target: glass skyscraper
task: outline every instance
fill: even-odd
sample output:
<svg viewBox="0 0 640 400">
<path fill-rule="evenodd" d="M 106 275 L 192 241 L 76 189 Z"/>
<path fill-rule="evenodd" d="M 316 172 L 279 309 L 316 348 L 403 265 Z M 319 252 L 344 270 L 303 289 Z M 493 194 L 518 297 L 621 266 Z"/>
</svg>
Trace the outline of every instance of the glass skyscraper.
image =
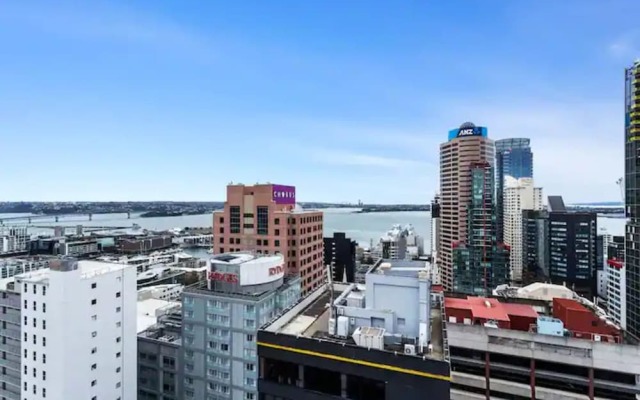
<svg viewBox="0 0 640 400">
<path fill-rule="evenodd" d="M 516 179 L 523 178 L 533 178 L 533 154 L 530 147 L 530 139 L 526 138 L 510 138 L 495 141 L 496 153 L 496 199 L 497 213 L 496 217 L 497 233 L 497 238 L 498 242 L 502 243 L 504 239 L 503 233 L 504 219 L 504 211 L 503 207 L 504 201 L 503 193 L 505 176 L 511 176 Z"/>
<path fill-rule="evenodd" d="M 464 241 L 455 242 L 453 248 L 453 291 L 463 293 L 486 296 L 490 295 L 495 287 L 509 282 L 509 249 L 501 243 L 496 242 L 495 206 L 493 201 L 494 187 L 493 167 L 488 163 L 475 163 L 471 168 L 471 198 L 467 208 L 467 236 Z"/>
<path fill-rule="evenodd" d="M 640 339 L 640 60 L 625 70 L 625 133 L 624 137 L 625 149 L 625 213 L 627 220 L 625 235 L 625 263 L 626 273 L 627 331 L 635 337 Z"/>
</svg>

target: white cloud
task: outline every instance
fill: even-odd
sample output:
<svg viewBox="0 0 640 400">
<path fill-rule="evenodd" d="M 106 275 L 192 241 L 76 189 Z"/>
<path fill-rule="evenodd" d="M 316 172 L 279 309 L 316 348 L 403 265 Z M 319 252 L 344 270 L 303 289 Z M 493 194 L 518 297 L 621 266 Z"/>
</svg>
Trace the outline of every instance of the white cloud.
<svg viewBox="0 0 640 400">
<path fill-rule="evenodd" d="M 428 166 L 426 162 L 405 158 L 399 158 L 364 154 L 355 152 L 326 149 L 315 149 L 312 153 L 313 160 L 317 162 L 332 165 L 371 167 L 399 169 L 410 167 Z"/>
<path fill-rule="evenodd" d="M 82 3 L 58 3 L 54 5 L 40 4 L 30 4 L 26 2 L 4 3 L 0 5 L 0 22 L 4 25 L 13 25 L 21 28 L 25 26 L 51 34 L 67 36 L 79 40 L 106 40 L 137 44 L 151 47 L 157 50 L 170 51 L 182 54 L 187 53 L 209 57 L 215 48 L 208 38 L 167 19 L 140 12 L 131 8 L 118 6 L 112 3 L 94 1 L 88 6 Z"/>
<path fill-rule="evenodd" d="M 640 57 L 640 30 L 632 30 L 620 36 L 609 45 L 608 50 L 613 57 L 623 59 L 632 59 Z"/>
</svg>

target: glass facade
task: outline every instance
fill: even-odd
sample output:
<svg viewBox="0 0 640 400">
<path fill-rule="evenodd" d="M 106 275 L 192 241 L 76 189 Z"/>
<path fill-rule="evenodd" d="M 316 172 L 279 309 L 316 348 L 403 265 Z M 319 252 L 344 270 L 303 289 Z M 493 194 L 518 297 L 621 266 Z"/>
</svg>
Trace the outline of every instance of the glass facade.
<svg viewBox="0 0 640 400">
<path fill-rule="evenodd" d="M 494 186 L 493 168 L 487 163 L 474 165 L 471 170 L 472 195 L 467 214 L 468 236 L 466 242 L 454 244 L 453 255 L 453 270 L 454 274 L 453 291 L 456 292 L 480 295 L 490 295 L 494 287 L 509 282 L 509 250 L 503 245 L 498 243 L 496 239 L 496 210 L 493 202 Z"/>
<path fill-rule="evenodd" d="M 625 150 L 625 212 L 627 219 L 627 223 L 625 231 L 625 262 L 627 289 L 626 299 L 627 303 L 627 331 L 636 338 L 640 338 L 640 62 L 636 62 L 633 66 L 625 70 L 625 132 L 624 136 Z"/>
<path fill-rule="evenodd" d="M 597 215 L 593 213 L 563 212 L 549 212 L 548 233 L 549 263 L 549 278 L 553 284 L 564 284 L 582 296 L 591 299 L 597 294 L 597 280 L 596 276 L 597 264 Z"/>
<path fill-rule="evenodd" d="M 530 147 L 530 139 L 526 138 L 509 138 L 495 141 L 496 151 L 496 185 L 497 225 L 497 238 L 498 242 L 502 243 L 504 239 L 503 235 L 504 217 L 504 199 L 503 195 L 504 189 L 504 180 L 507 175 L 517 179 L 522 178 L 533 178 L 533 154 Z"/>
<path fill-rule="evenodd" d="M 523 284 L 527 285 L 535 282 L 546 281 L 549 275 L 548 258 L 548 223 L 546 211 L 540 210 L 523 210 L 522 236 L 523 254 Z"/>
</svg>

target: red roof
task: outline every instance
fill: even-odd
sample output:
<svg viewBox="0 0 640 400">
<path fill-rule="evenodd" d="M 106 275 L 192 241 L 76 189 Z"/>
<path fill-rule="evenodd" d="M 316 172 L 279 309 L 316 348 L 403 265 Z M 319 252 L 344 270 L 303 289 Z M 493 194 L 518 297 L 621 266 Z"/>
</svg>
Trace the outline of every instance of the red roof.
<svg viewBox="0 0 640 400">
<path fill-rule="evenodd" d="M 537 318 L 538 314 L 530 305 L 522 304 L 501 303 L 497 299 L 493 298 L 475 297 L 470 296 L 465 299 L 445 297 L 445 308 L 464 310 L 470 310 L 473 318 L 476 319 L 501 321 L 510 322 L 509 316 L 517 316 Z"/>
<path fill-rule="evenodd" d="M 471 307 L 473 317 L 481 319 L 501 321 L 510 321 L 508 316 L 502 304 L 495 299 L 484 298 L 480 297 L 468 297 L 467 299 Z"/>
<path fill-rule="evenodd" d="M 432 285 L 431 290 L 432 291 L 437 293 L 444 292 L 443 285 L 439 285 L 435 284 L 437 285 Z"/>
<path fill-rule="evenodd" d="M 532 306 L 524 304 L 502 303 L 502 306 L 506 309 L 506 313 L 510 316 L 517 316 L 524 317 L 537 318 L 538 314 Z"/>
<path fill-rule="evenodd" d="M 590 312 L 588 309 L 578 302 L 572 299 L 558 298 L 554 298 L 553 301 L 556 302 L 561 305 L 566 309 L 570 309 L 573 310 Z"/>
<path fill-rule="evenodd" d="M 449 297 L 445 297 L 445 308 L 463 309 L 470 310 L 471 310 L 471 306 L 468 301 L 467 299 L 455 298 Z"/>
</svg>

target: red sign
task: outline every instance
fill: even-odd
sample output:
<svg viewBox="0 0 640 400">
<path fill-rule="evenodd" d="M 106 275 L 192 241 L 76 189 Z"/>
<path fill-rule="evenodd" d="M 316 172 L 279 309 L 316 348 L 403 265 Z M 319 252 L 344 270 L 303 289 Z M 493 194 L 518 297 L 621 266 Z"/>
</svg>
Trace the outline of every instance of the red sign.
<svg viewBox="0 0 640 400">
<path fill-rule="evenodd" d="M 272 276 L 278 274 L 284 273 L 284 267 L 282 266 L 278 266 L 270 268 L 269 269 L 269 276 Z"/>
<path fill-rule="evenodd" d="M 217 272 L 215 271 L 211 271 L 208 275 L 208 279 L 211 280 L 224 282 L 231 283 L 238 283 L 238 277 L 236 274 L 226 273 Z"/>
</svg>

